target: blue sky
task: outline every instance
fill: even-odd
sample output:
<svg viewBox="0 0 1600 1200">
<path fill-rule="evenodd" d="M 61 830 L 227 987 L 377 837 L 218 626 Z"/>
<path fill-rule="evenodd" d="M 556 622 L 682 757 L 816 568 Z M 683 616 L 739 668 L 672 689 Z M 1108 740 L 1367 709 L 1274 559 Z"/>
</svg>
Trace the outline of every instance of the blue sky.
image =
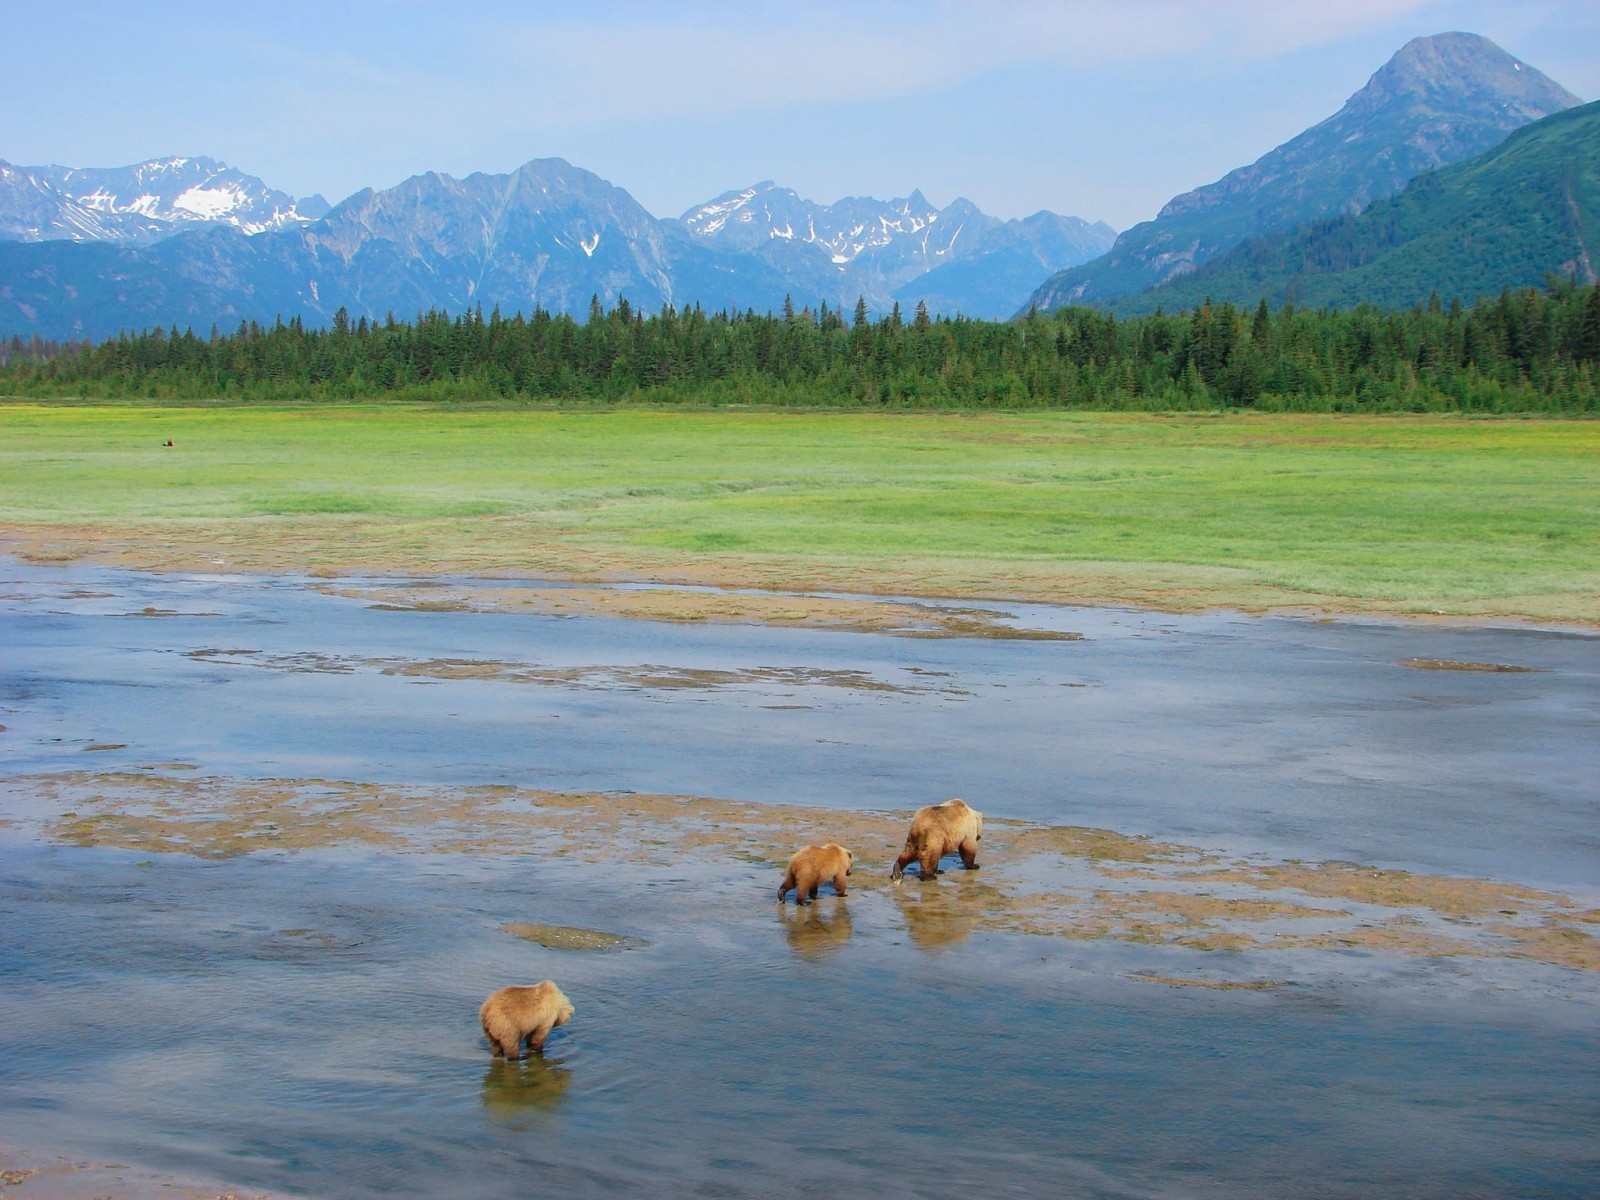
<svg viewBox="0 0 1600 1200">
<path fill-rule="evenodd" d="M 655 215 L 674 215 L 719 193 L 770 178 L 824 203 L 849 195 L 899 196 L 918 186 L 938 205 L 964 194 L 990 213 L 1011 218 L 1046 208 L 1124 227 L 1151 217 L 1167 199 L 1244 164 L 1333 112 L 1410 37 L 1450 30 L 1480 32 L 1587 100 L 1600 96 L 1600 5 L 1591 0 L 1321 0 L 923 2 L 803 0 L 689 4 L 485 2 L 143 3 L 6 0 L 7 68 L 0 76 L 0 157 L 15 163 L 111 167 L 167 154 L 212 155 L 297 195 L 321 192 L 334 203 L 363 186 L 388 187 L 417 172 L 505 172 L 533 157 L 562 156 L 628 190 Z"/>
</svg>

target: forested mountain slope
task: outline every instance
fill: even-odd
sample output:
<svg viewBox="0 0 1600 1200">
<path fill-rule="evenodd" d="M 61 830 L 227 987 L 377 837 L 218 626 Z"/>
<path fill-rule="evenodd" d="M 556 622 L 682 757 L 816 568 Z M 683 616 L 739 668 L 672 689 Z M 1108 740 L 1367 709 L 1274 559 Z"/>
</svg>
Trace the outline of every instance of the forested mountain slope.
<svg viewBox="0 0 1600 1200">
<path fill-rule="evenodd" d="M 1315 223 L 1299 230 L 1253 239 L 1189 275 L 1108 306 L 1120 314 L 1190 308 L 1209 298 L 1249 306 L 1264 298 L 1271 304 L 1411 306 L 1434 296 L 1467 299 L 1540 283 L 1549 275 L 1593 283 L 1600 249 L 1600 101 L 1559 113 L 1513 134 L 1506 142 L 1478 158 L 1421 176 L 1399 195 L 1377 202 L 1361 214 Z"/>
</svg>

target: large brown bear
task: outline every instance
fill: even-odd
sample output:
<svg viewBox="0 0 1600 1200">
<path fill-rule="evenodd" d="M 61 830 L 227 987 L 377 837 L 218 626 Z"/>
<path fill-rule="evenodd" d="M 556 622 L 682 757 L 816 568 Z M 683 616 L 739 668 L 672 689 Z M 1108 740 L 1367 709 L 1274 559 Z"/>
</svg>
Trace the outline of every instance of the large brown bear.
<svg viewBox="0 0 1600 1200">
<path fill-rule="evenodd" d="M 837 895 L 846 896 L 846 878 L 852 871 L 853 855 L 844 847 L 831 843 L 823 846 L 809 845 L 798 851 L 791 857 L 776 897 L 780 903 L 784 901 L 789 890 L 795 890 L 797 905 L 804 905 L 816 897 L 821 883 L 831 878 Z"/>
<path fill-rule="evenodd" d="M 490 996 L 480 1008 L 480 1021 L 492 1053 L 513 1061 L 519 1058 L 522 1044 L 526 1040 L 534 1051 L 540 1050 L 552 1029 L 569 1021 L 575 1010 L 568 999 L 553 982 L 547 980 L 534 985 L 502 988 Z"/>
<path fill-rule="evenodd" d="M 959 852 L 964 868 L 978 870 L 976 859 L 977 843 L 982 837 L 982 814 L 957 798 L 940 804 L 924 807 L 915 814 L 902 852 L 892 868 L 891 879 L 898 882 L 902 879 L 905 867 L 914 860 L 919 861 L 922 879 L 931 879 L 939 873 L 938 862 L 947 854 Z"/>
</svg>

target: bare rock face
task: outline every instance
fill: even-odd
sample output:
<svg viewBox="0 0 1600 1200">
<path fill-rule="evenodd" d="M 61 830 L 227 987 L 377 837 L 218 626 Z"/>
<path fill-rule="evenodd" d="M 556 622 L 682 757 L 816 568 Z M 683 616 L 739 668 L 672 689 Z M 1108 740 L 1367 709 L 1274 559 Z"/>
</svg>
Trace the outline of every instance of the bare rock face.
<svg viewBox="0 0 1600 1200">
<path fill-rule="evenodd" d="M 1067 303 L 1092 303 L 1144 290 L 1214 258 L 1250 236 L 1288 228 L 1319 218 L 1358 212 L 1377 199 L 1393 195 L 1426 170 L 1481 155 L 1525 124 L 1582 103 L 1575 95 L 1479 35 L 1455 32 L 1414 39 L 1403 47 L 1336 114 L 1220 180 L 1172 199 L 1154 219 L 1125 231 L 1105 257 L 1053 276 L 1035 293 L 1031 303 L 1043 311 Z"/>
</svg>

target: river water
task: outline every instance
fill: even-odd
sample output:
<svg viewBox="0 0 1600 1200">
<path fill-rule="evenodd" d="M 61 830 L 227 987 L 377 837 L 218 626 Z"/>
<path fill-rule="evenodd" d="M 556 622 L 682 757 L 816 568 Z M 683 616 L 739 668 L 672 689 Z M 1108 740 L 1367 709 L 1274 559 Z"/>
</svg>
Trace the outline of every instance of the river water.
<svg viewBox="0 0 1600 1200">
<path fill-rule="evenodd" d="M 1527 884 L 1600 905 L 1600 638 L 1568 632 L 1004 606 L 1020 626 L 1082 632 L 1083 641 L 1018 641 L 379 608 L 301 580 L 169 575 L 0 562 L 0 705 L 10 826 L 0 826 L 0 1133 L 6 1142 L 304 1195 L 1080 1196 L 1084 1197 L 1589 1196 L 1600 1190 L 1600 993 L 1592 971 L 1336 950 L 1274 959 L 1297 985 L 1258 991 L 1152 985 L 1217 957 L 1166 947 L 985 932 L 934 943 L 913 936 L 899 894 L 881 889 L 779 910 L 765 869 L 687 862 L 607 867 L 542 856 L 529 845 L 473 856 L 336 846 L 217 859 L 60 844 L 38 834 L 29 780 L 180 764 L 200 776 L 677 793 L 843 809 L 902 809 L 961 794 L 993 817 L 1089 826 L 1281 860 L 1334 860 Z M 496 986 L 556 977 L 578 1010 L 538 1059 L 493 1063 L 476 1029 L 476 1005 Z M 549 949 L 499 933 L 501 923 L 528 920 L 622 933 L 636 944 L 608 954 Z M 441 659 L 537 666 L 542 683 L 386 674 L 383 664 Z M 1417 670 L 1408 659 L 1517 665 L 1522 672 Z M 720 679 L 716 686 L 650 686 L 640 668 Z"/>
</svg>

